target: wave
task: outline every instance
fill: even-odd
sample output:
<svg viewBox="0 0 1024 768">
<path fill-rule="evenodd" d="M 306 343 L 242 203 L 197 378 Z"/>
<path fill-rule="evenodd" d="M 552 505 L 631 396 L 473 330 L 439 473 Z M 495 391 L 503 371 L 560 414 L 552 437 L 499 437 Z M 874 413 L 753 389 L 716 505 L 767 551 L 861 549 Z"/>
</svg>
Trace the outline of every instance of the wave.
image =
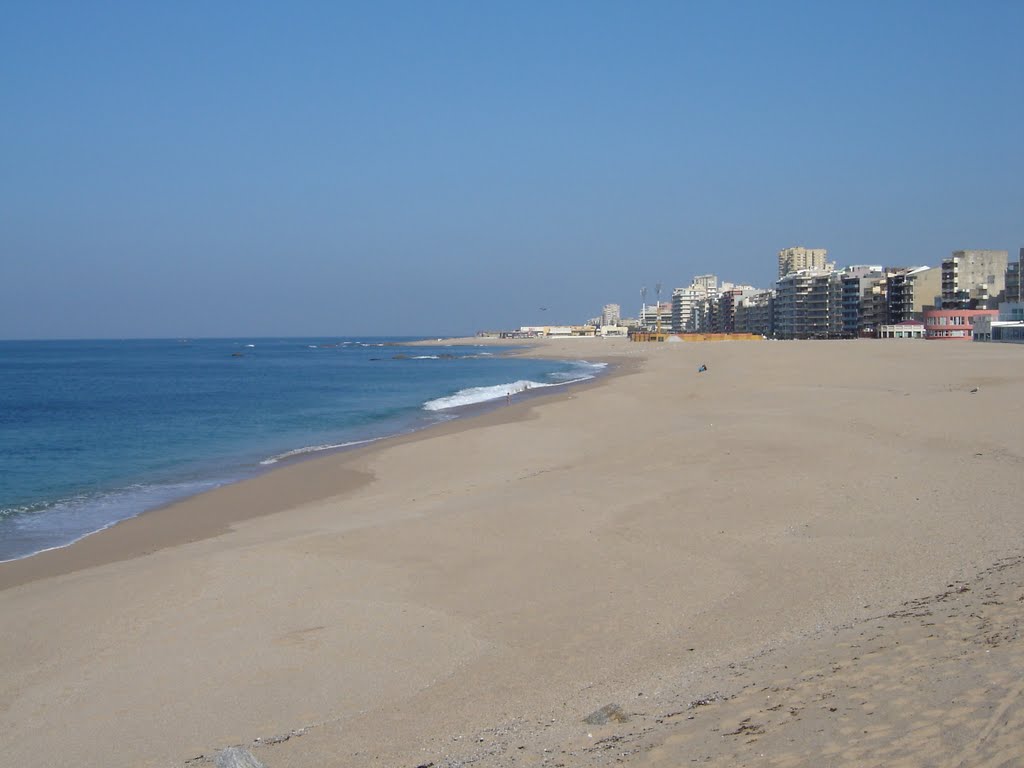
<svg viewBox="0 0 1024 768">
<path fill-rule="evenodd" d="M 423 409 L 429 411 L 439 411 L 492 401 L 530 390 L 561 386 L 592 379 L 602 370 L 607 367 L 607 363 L 591 363 L 587 361 L 575 361 L 572 370 L 549 374 L 552 381 L 542 382 L 523 380 L 496 385 L 465 388 L 452 395 L 430 400 L 424 403 Z"/>
<path fill-rule="evenodd" d="M 377 438 L 353 441 L 336 444 L 325 444 L 302 447 L 285 452 L 260 461 L 260 465 L 266 466 L 278 463 L 278 462 L 302 455 L 329 450 L 337 449 L 374 442 Z"/>
<path fill-rule="evenodd" d="M 531 389 L 555 386 L 552 384 L 526 380 L 519 381 L 490 386 L 468 388 L 460 390 L 452 395 L 431 400 L 424 403 L 423 408 L 429 411 L 443 410 L 495 400 Z"/>
</svg>

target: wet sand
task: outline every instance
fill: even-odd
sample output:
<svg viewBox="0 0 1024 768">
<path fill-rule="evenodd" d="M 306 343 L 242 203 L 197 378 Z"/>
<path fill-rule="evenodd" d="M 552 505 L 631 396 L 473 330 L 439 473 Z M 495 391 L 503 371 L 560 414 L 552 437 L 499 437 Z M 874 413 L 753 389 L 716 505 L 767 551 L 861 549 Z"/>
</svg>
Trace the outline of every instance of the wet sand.
<svg viewBox="0 0 1024 768">
<path fill-rule="evenodd" d="M 269 766 L 651 764 L 906 765 L 1009 764 L 1023 756 L 1010 736 L 1020 702 L 1013 673 L 1024 661 L 1015 632 L 1024 594 L 1020 564 L 1024 488 L 1024 357 L 1014 345 L 925 342 L 734 342 L 639 345 L 620 340 L 545 342 L 535 354 L 620 360 L 619 374 L 583 388 L 569 388 L 410 436 L 297 464 L 126 522 L 64 550 L 0 566 L 0 721 L 5 759 L 16 765 L 202 765 L 223 747 L 242 744 Z"/>
</svg>

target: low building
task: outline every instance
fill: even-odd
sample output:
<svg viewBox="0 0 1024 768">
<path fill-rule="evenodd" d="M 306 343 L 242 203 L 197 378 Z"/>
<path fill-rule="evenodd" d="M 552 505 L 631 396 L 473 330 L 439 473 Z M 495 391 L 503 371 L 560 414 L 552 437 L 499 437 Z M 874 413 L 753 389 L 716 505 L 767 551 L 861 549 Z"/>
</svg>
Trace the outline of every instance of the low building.
<svg viewBox="0 0 1024 768">
<path fill-rule="evenodd" d="M 885 339 L 925 339 L 925 327 L 924 323 L 911 320 L 895 323 L 881 325 L 878 332 L 878 338 Z"/>
<path fill-rule="evenodd" d="M 998 319 L 998 311 L 994 309 L 933 309 L 924 311 L 925 338 L 931 340 L 937 339 L 950 340 L 972 340 L 974 324 L 981 318 L 986 317 Z"/>
<path fill-rule="evenodd" d="M 974 323 L 973 341 L 993 342 L 1024 343 L 1024 302 L 1005 302 L 1000 304 L 998 318 L 986 317 L 980 318 Z"/>
</svg>

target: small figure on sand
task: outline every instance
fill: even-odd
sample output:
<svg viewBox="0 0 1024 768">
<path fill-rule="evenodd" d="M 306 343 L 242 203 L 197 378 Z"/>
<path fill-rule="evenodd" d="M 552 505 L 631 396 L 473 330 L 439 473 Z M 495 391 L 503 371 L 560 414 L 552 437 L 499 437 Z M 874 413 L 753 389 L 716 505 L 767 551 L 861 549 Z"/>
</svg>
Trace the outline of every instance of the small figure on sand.
<svg viewBox="0 0 1024 768">
<path fill-rule="evenodd" d="M 699 368 L 698 367 L 698 372 L 705 372 L 708 370 L 706 364 L 701 364 Z"/>
</svg>

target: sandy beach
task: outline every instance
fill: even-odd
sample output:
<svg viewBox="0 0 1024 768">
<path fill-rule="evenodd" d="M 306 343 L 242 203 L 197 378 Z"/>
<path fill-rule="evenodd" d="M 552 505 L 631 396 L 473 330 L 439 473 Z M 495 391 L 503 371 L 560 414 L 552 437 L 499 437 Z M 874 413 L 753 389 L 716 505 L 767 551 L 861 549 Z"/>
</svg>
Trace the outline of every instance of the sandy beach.
<svg viewBox="0 0 1024 768">
<path fill-rule="evenodd" d="M 1024 351 L 1018 345 L 909 341 L 631 344 L 623 339 L 541 342 L 530 354 L 612 361 L 614 372 L 593 383 L 557 389 L 412 435 L 291 465 L 119 524 L 72 546 L 0 566 L 0 753 L 9 766 L 202 766 L 227 746 L 242 746 L 269 768 L 323 766 L 747 765 L 752 766 L 994 766 L 1024 764 L 1021 618 L 1024 611 Z"/>
</svg>

